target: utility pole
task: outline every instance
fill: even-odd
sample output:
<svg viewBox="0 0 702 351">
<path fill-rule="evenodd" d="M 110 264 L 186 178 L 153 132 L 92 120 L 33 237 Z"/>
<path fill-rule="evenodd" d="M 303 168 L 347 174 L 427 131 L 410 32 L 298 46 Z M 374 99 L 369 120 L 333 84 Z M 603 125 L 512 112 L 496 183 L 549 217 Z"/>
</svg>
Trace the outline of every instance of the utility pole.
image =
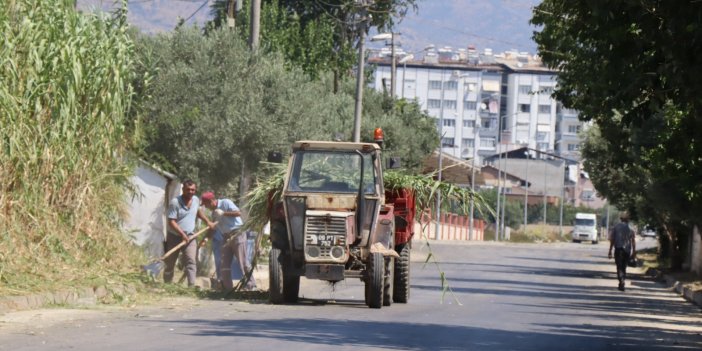
<svg viewBox="0 0 702 351">
<path fill-rule="evenodd" d="M 395 45 L 394 38 L 396 33 L 392 32 L 391 33 L 391 80 L 390 95 L 393 100 L 395 98 L 396 76 L 396 64 L 395 49 Z"/>
<path fill-rule="evenodd" d="M 251 28 L 249 44 L 251 49 L 254 50 L 258 48 L 259 44 L 260 21 L 261 0 L 252 0 L 251 5 Z"/>
<path fill-rule="evenodd" d="M 364 83 L 363 84 L 364 78 L 365 35 L 366 27 L 366 4 L 365 0 L 360 0 L 359 2 L 361 7 L 359 25 L 359 45 L 357 75 L 355 98 L 354 122 L 353 137 L 353 142 L 360 142 L 361 119 L 362 115 L 362 103 Z"/>
<path fill-rule="evenodd" d="M 235 7 L 237 3 L 237 1 L 235 0 L 229 0 L 227 4 L 227 26 L 231 29 L 235 28 L 235 20 L 236 14 Z"/>
</svg>

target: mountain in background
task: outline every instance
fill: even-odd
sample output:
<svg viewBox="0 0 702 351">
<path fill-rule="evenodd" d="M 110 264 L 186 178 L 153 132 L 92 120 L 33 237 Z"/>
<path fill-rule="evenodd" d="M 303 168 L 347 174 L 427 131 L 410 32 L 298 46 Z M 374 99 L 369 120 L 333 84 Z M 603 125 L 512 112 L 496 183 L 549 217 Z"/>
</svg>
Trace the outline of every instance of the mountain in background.
<svg viewBox="0 0 702 351">
<path fill-rule="evenodd" d="M 533 32 L 537 29 L 529 24 L 532 14 L 532 8 L 540 3 L 539 0 L 420 0 L 417 13 L 409 13 L 397 27 L 396 32 L 400 33 L 400 41 L 408 52 L 420 50 L 431 44 L 440 47 L 449 46 L 455 49 L 473 46 L 480 51 L 485 48 L 490 48 L 495 52 L 501 52 L 512 49 L 519 51 L 526 51 L 532 54 L 536 53 L 536 45 L 532 38 Z"/>
<path fill-rule="evenodd" d="M 532 9 L 540 0 L 418 0 L 418 12 L 410 12 L 397 26 L 395 31 L 400 33 L 399 42 L 407 52 L 417 51 L 431 44 L 440 47 L 449 46 L 455 48 L 465 48 L 471 45 L 481 51 L 485 48 L 491 48 L 495 53 L 511 49 L 536 53 L 536 45 L 531 38 L 535 28 L 528 23 L 532 16 Z M 201 25 L 210 19 L 210 7 L 213 0 L 130 0 L 128 7 L 128 22 L 147 33 L 155 33 L 173 30 L 180 19 L 187 19 L 186 24 L 197 24 Z M 87 12 L 93 9 L 109 10 L 114 7 L 116 0 L 78 0 L 78 8 Z M 375 42 L 370 46 L 378 46 Z"/>
</svg>

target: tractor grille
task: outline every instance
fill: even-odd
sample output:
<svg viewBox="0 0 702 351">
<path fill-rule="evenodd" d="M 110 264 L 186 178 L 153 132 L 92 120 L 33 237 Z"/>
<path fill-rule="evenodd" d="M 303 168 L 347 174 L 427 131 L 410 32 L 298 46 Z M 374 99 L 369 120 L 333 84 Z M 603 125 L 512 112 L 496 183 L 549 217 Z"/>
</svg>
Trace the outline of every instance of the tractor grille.
<svg viewBox="0 0 702 351">
<path fill-rule="evenodd" d="M 316 259 L 327 259 L 331 258 L 331 250 L 333 246 L 338 246 L 345 247 L 346 243 L 346 220 L 344 217 L 322 216 L 306 216 L 305 246 L 315 246 L 319 248 L 319 255 Z"/>
</svg>

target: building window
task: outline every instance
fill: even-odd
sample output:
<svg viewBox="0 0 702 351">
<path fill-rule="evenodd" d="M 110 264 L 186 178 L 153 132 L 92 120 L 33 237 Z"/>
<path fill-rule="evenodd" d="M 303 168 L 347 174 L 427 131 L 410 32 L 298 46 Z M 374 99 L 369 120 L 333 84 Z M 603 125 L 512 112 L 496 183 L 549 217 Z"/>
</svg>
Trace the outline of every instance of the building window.
<svg viewBox="0 0 702 351">
<path fill-rule="evenodd" d="M 470 138 L 463 138 L 462 141 L 462 147 L 466 148 L 470 148 L 474 146 L 474 139 Z"/>
<path fill-rule="evenodd" d="M 457 106 L 457 104 L 455 100 L 444 100 L 444 109 L 453 110 L 455 111 Z"/>
<path fill-rule="evenodd" d="M 553 93 L 554 89 L 553 87 L 543 87 L 539 90 L 539 94 L 546 95 L 550 95 Z"/>
<path fill-rule="evenodd" d="M 521 85 L 518 87 L 520 95 L 521 94 L 530 94 L 532 93 L 531 86 L 529 85 Z"/>
<path fill-rule="evenodd" d="M 464 86 L 464 90 L 467 92 L 475 92 L 476 90 L 476 84 L 474 83 L 465 83 Z"/>
<path fill-rule="evenodd" d="M 475 111 L 477 108 L 477 102 L 473 101 L 464 101 L 464 110 L 473 111 Z"/>
<path fill-rule="evenodd" d="M 575 134 L 579 133 L 581 128 L 579 125 L 571 125 L 569 126 L 568 127 L 568 133 Z"/>
<path fill-rule="evenodd" d="M 493 119 L 482 119 L 481 126 L 483 129 L 487 129 L 490 130 L 495 129 L 495 120 Z"/>
<path fill-rule="evenodd" d="M 458 82 L 456 81 L 448 81 L 444 83 L 445 85 L 445 89 L 448 90 L 457 90 L 458 84 Z"/>
<path fill-rule="evenodd" d="M 530 111 L 530 105 L 528 104 L 519 104 L 519 112 L 525 113 L 529 113 Z"/>
<path fill-rule="evenodd" d="M 442 86 L 442 82 L 438 80 L 430 80 L 429 83 L 429 89 L 432 90 L 441 90 Z"/>
<path fill-rule="evenodd" d="M 578 151 L 579 149 L 579 145 L 577 144 L 568 144 L 567 147 L 568 151 Z"/>
<path fill-rule="evenodd" d="M 473 120 L 463 120 L 463 127 L 466 128 L 474 128 L 475 126 L 475 121 Z"/>
<path fill-rule="evenodd" d="M 455 145 L 454 138 L 442 138 L 442 147 L 454 147 Z"/>
<path fill-rule="evenodd" d="M 539 141 L 544 141 L 548 139 L 549 133 L 547 132 L 537 132 L 536 135 L 536 140 Z"/>
<path fill-rule="evenodd" d="M 539 113 L 543 113 L 547 114 L 551 112 L 551 106 L 549 105 L 539 105 Z"/>
<path fill-rule="evenodd" d="M 455 127 L 455 120 L 453 119 L 443 119 L 443 126 L 446 127 Z"/>
<path fill-rule="evenodd" d="M 493 137 L 490 137 L 486 138 L 480 138 L 480 147 L 483 148 L 494 148 L 496 144 L 495 138 Z"/>
<path fill-rule="evenodd" d="M 427 105 L 428 103 L 428 108 L 433 109 L 437 109 L 441 107 L 441 100 L 437 99 L 428 99 Z"/>
<path fill-rule="evenodd" d="M 537 149 L 540 150 L 548 150 L 549 146 L 549 143 L 547 142 L 538 142 L 536 145 Z"/>
</svg>

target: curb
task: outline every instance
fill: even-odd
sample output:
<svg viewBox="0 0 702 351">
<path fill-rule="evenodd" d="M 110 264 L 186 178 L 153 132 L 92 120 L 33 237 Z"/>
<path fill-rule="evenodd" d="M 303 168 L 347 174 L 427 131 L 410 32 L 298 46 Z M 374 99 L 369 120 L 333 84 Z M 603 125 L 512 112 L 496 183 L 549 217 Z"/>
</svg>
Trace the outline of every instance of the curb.
<svg viewBox="0 0 702 351">
<path fill-rule="evenodd" d="M 663 275 L 663 279 L 668 287 L 671 288 L 671 287 L 679 294 L 688 301 L 689 301 L 695 304 L 699 307 L 702 307 L 702 290 L 694 290 L 688 286 L 684 283 L 679 281 L 672 277 L 667 275 Z"/>
<path fill-rule="evenodd" d="M 101 301 L 110 298 L 110 296 L 127 296 L 137 294 L 134 286 L 113 286 L 109 288 L 103 286 L 90 288 L 52 292 L 39 293 L 27 295 L 0 297 L 0 315 L 21 310 L 27 310 L 36 309 L 52 305 L 89 306 L 97 305 Z"/>
</svg>

